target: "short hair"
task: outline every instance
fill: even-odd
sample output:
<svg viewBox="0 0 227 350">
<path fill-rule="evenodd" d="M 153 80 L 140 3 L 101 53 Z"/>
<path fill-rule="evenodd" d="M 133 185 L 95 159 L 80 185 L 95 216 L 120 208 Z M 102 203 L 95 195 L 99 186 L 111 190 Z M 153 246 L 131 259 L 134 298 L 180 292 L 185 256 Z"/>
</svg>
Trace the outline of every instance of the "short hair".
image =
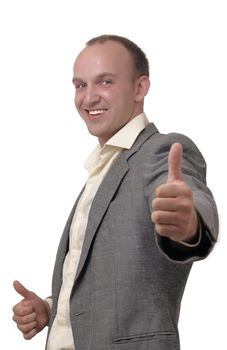
<svg viewBox="0 0 227 350">
<path fill-rule="evenodd" d="M 121 43 L 127 50 L 131 56 L 135 67 L 135 72 L 138 77 L 144 75 L 148 77 L 149 77 L 149 62 L 145 54 L 140 47 L 139 47 L 133 42 L 125 37 L 120 36 L 116 35 L 109 35 L 105 34 L 105 35 L 98 36 L 91 39 L 86 43 L 86 46 L 90 46 L 94 44 L 98 43 L 102 44 L 108 41 L 113 41 Z"/>
</svg>

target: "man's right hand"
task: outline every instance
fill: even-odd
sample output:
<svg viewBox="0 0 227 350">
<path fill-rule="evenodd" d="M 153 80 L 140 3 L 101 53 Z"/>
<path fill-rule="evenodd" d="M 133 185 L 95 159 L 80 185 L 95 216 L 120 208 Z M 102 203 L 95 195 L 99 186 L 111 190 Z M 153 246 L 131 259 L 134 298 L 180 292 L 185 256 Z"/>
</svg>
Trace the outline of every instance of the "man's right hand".
<svg viewBox="0 0 227 350">
<path fill-rule="evenodd" d="M 39 297 L 34 293 L 28 290 L 18 281 L 14 281 L 13 285 L 16 291 L 24 298 L 17 304 L 13 308 L 13 319 L 16 323 L 19 330 L 22 332 L 25 339 L 28 340 L 32 338 L 39 332 L 48 324 L 50 312 L 50 307 L 48 303 L 44 300 Z"/>
</svg>

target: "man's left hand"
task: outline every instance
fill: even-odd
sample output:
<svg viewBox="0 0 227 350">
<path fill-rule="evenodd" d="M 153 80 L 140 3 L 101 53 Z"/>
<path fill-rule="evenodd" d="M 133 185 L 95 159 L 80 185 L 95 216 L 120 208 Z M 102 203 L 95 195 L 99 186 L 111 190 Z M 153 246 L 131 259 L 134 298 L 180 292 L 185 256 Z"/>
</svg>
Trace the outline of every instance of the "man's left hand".
<svg viewBox="0 0 227 350">
<path fill-rule="evenodd" d="M 176 143 L 171 146 L 168 158 L 168 176 L 166 184 L 160 185 L 156 190 L 156 197 L 152 203 L 152 213 L 151 218 L 155 225 L 156 232 L 162 236 L 168 237 L 173 240 L 189 243 L 193 243 L 196 239 L 198 234 L 198 215 L 194 207 L 192 189 L 184 182 L 181 168 L 182 158 L 182 144 Z"/>
</svg>

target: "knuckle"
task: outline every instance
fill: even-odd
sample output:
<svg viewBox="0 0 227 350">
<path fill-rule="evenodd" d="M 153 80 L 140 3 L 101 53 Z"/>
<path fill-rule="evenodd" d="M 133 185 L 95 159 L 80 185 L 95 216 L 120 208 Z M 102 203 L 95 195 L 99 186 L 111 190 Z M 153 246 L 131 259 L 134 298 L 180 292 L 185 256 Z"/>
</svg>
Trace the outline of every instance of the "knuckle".
<svg viewBox="0 0 227 350">
<path fill-rule="evenodd" d="M 16 306 L 15 305 L 12 309 L 12 311 L 14 314 L 16 310 Z"/>
<path fill-rule="evenodd" d="M 184 212 L 185 211 L 188 209 L 189 204 L 187 199 L 183 199 L 185 200 L 182 200 L 181 204 L 181 208 Z"/>
<path fill-rule="evenodd" d="M 26 328 L 23 324 L 19 323 L 17 323 L 17 326 L 19 330 L 23 333 L 26 332 Z"/>
<path fill-rule="evenodd" d="M 24 339 L 26 340 L 30 340 L 33 336 L 33 335 L 29 333 L 24 333 L 26 334 L 23 334 Z"/>
<path fill-rule="evenodd" d="M 165 231 L 167 231 L 165 226 L 161 225 L 157 224 L 159 225 L 156 225 L 156 230 L 158 233 L 159 234 L 163 236 L 167 236 L 169 234 Z"/>
<path fill-rule="evenodd" d="M 165 235 L 165 232 L 162 226 L 160 224 L 157 228 L 157 232 L 161 235 Z"/>
<path fill-rule="evenodd" d="M 12 320 L 17 324 L 21 323 L 19 321 L 19 317 L 18 317 L 15 315 L 13 315 Z"/>
<path fill-rule="evenodd" d="M 160 192 L 159 188 L 156 188 L 155 192 L 155 196 L 158 197 L 159 197 L 160 193 Z"/>
<path fill-rule="evenodd" d="M 21 303 L 17 304 L 13 307 L 12 311 L 17 314 L 20 310 L 20 308 L 21 304 L 19 304 Z"/>
<path fill-rule="evenodd" d="M 20 303 L 14 306 L 13 309 L 14 314 L 18 316 L 23 316 L 24 313 L 26 309 L 25 308 L 22 302 L 20 302 Z"/>
<path fill-rule="evenodd" d="M 31 323 L 29 322 L 33 321 L 33 319 L 32 314 L 30 314 L 23 317 L 23 323 L 26 324 Z"/>
<path fill-rule="evenodd" d="M 165 185 L 159 185 L 161 186 L 157 187 L 155 191 L 156 197 L 160 197 L 161 196 L 163 191 L 163 186 Z"/>
<path fill-rule="evenodd" d="M 152 209 L 155 210 L 157 206 L 157 198 L 155 198 L 152 202 Z"/>
<path fill-rule="evenodd" d="M 33 322 L 25 325 L 23 324 L 17 325 L 20 327 L 18 327 L 23 334 L 29 333 L 31 331 L 35 328 L 36 324 L 37 323 Z"/>
<path fill-rule="evenodd" d="M 190 198 L 185 197 L 185 198 L 182 199 L 181 204 L 181 210 L 185 212 L 190 211 L 192 206 L 192 202 L 191 202 Z"/>
<path fill-rule="evenodd" d="M 152 214 L 152 220 L 153 222 L 158 224 L 159 222 L 160 224 L 160 212 L 158 211 L 154 211 Z"/>
<path fill-rule="evenodd" d="M 192 191 L 190 187 L 186 185 L 184 187 L 184 192 L 185 196 L 190 197 L 188 198 L 192 198 Z"/>
<path fill-rule="evenodd" d="M 156 223 L 155 222 L 155 212 L 152 212 L 151 217 L 152 222 Z"/>
<path fill-rule="evenodd" d="M 17 328 L 22 332 L 23 332 L 22 328 L 23 330 L 23 326 L 20 325 L 22 324 L 17 323 Z"/>
<path fill-rule="evenodd" d="M 23 336 L 25 340 L 29 340 L 33 338 L 37 333 L 37 331 L 38 330 L 34 329 L 33 330 L 27 333 L 23 334 Z"/>
</svg>

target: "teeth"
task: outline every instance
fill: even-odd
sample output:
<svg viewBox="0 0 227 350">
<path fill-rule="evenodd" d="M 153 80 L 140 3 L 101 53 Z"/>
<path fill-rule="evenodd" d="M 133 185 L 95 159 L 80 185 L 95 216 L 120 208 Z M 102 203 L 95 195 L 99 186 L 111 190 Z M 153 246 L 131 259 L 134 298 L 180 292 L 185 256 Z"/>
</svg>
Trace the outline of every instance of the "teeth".
<svg viewBox="0 0 227 350">
<path fill-rule="evenodd" d="M 94 115 L 101 114 L 105 112 L 105 110 L 100 110 L 102 109 L 98 110 L 91 110 L 90 109 L 89 114 Z"/>
</svg>

